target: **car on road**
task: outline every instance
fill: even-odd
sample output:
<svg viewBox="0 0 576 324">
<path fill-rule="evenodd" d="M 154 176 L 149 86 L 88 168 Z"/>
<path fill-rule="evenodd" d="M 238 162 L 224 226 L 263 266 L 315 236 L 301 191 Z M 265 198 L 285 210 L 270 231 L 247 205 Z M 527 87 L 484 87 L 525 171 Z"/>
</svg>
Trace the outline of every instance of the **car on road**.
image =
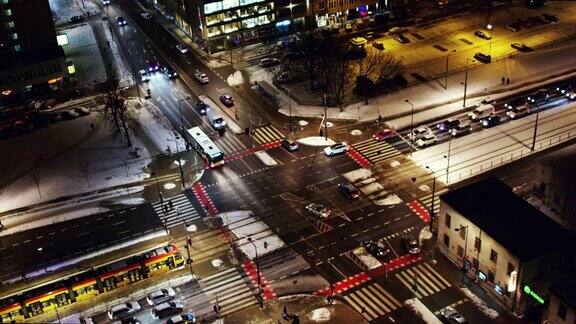
<svg viewBox="0 0 576 324">
<path fill-rule="evenodd" d="M 148 72 L 155 72 L 159 71 L 160 67 L 157 61 L 153 60 L 149 60 L 148 62 L 148 66 L 147 68 Z"/>
<path fill-rule="evenodd" d="M 479 31 L 475 31 L 474 34 L 475 36 L 486 40 L 490 40 L 492 38 L 491 34 L 488 33 L 483 31 L 477 30 Z"/>
<path fill-rule="evenodd" d="M 326 156 L 332 156 L 338 154 L 344 153 L 348 150 L 348 146 L 347 143 L 343 142 L 340 142 L 324 148 L 324 152 Z"/>
<path fill-rule="evenodd" d="M 427 135 L 428 134 L 432 134 L 432 132 L 430 128 L 426 127 L 420 127 L 412 131 L 412 134 L 408 134 L 408 137 L 412 138 L 415 140 L 417 140 Z"/>
<path fill-rule="evenodd" d="M 260 60 L 260 66 L 263 67 L 269 67 L 274 66 L 280 63 L 280 60 L 276 58 L 264 58 Z"/>
<path fill-rule="evenodd" d="M 460 124 L 460 120 L 457 118 L 448 118 L 448 119 L 441 122 L 436 125 L 437 129 L 442 132 L 447 132 L 451 129 Z"/>
<path fill-rule="evenodd" d="M 548 91 L 547 89 L 540 89 L 535 92 L 529 95 L 527 98 L 528 103 L 535 104 L 539 103 L 543 101 L 548 101 L 549 98 Z"/>
<path fill-rule="evenodd" d="M 570 91 L 566 93 L 566 97 L 571 100 L 576 100 L 576 90 L 571 90 L 573 91 Z"/>
<path fill-rule="evenodd" d="M 178 74 L 177 73 L 174 69 L 168 66 L 164 66 L 162 69 L 163 74 L 168 78 L 171 79 L 176 78 Z"/>
<path fill-rule="evenodd" d="M 373 136 L 374 139 L 379 142 L 394 135 L 394 133 L 391 129 L 385 128 L 384 129 L 378 130 Z"/>
<path fill-rule="evenodd" d="M 276 81 L 278 81 L 280 83 L 288 83 L 296 80 L 299 76 L 297 72 L 291 71 L 285 71 L 276 76 Z"/>
<path fill-rule="evenodd" d="M 391 250 L 382 246 L 377 241 L 369 240 L 361 243 L 362 247 L 370 254 L 375 258 L 379 260 L 383 260 L 388 258 L 391 252 Z"/>
<path fill-rule="evenodd" d="M 556 23 L 558 20 L 557 16 L 556 15 L 552 15 L 544 13 L 543 15 L 542 13 L 543 18 L 547 21 L 552 23 Z"/>
<path fill-rule="evenodd" d="M 321 217 L 326 218 L 331 214 L 331 210 L 325 206 L 320 204 L 312 203 L 311 203 L 306 206 L 306 208 L 309 212 L 313 214 Z"/>
<path fill-rule="evenodd" d="M 140 76 L 141 82 L 148 82 L 150 79 L 150 77 L 148 73 L 145 69 L 142 69 L 138 71 Z"/>
<path fill-rule="evenodd" d="M 297 151 L 299 148 L 299 146 L 297 142 L 293 140 L 285 138 L 281 140 L 281 146 L 285 149 L 290 152 Z"/>
<path fill-rule="evenodd" d="M 209 78 L 206 73 L 202 72 L 198 70 L 196 70 L 194 74 L 195 77 L 197 81 L 201 83 L 201 84 L 205 84 L 209 83 Z"/>
<path fill-rule="evenodd" d="M 352 185 L 348 183 L 338 183 L 337 186 L 339 193 L 345 197 L 346 198 L 352 200 L 359 198 L 359 191 Z"/>
<path fill-rule="evenodd" d="M 172 288 L 168 287 L 169 288 L 165 288 L 157 290 L 149 294 L 148 295 L 146 299 L 148 304 L 152 306 L 155 305 L 163 303 L 171 300 L 175 298 L 176 294 L 174 290 Z"/>
<path fill-rule="evenodd" d="M 484 128 L 490 128 L 499 125 L 501 121 L 501 117 L 499 115 L 493 114 L 484 119 L 483 119 L 481 123 Z"/>
<path fill-rule="evenodd" d="M 485 63 L 490 63 L 491 61 L 491 55 L 486 54 L 479 52 L 478 52 L 474 54 L 474 58 L 479 61 Z"/>
<path fill-rule="evenodd" d="M 127 24 L 127 22 L 123 16 L 118 16 L 116 19 L 116 21 L 119 27 L 120 26 L 126 26 Z"/>
<path fill-rule="evenodd" d="M 66 110 L 61 112 L 60 113 L 61 119 L 64 120 L 71 120 L 80 117 L 80 115 L 76 112 L 73 110 Z"/>
<path fill-rule="evenodd" d="M 521 26 L 515 22 L 514 23 L 510 23 L 505 26 L 506 29 L 515 32 L 517 32 L 521 30 Z"/>
<path fill-rule="evenodd" d="M 178 315 L 172 317 L 166 321 L 166 324 L 192 324 L 197 322 L 196 317 L 194 313 L 188 312 L 189 313 L 185 313 Z"/>
<path fill-rule="evenodd" d="M 407 37 L 402 34 L 397 34 L 392 37 L 397 41 L 402 44 L 410 43 L 410 41 Z"/>
<path fill-rule="evenodd" d="M 152 16 L 147 12 L 145 11 L 141 13 L 141 15 L 144 19 L 148 20 L 152 18 Z"/>
<path fill-rule="evenodd" d="M 178 44 L 177 46 L 176 44 L 176 49 L 182 54 L 184 54 L 188 52 L 188 48 L 183 44 Z"/>
<path fill-rule="evenodd" d="M 171 301 L 163 303 L 160 304 L 154 307 L 150 312 L 151 316 L 154 318 L 158 319 L 167 317 L 181 312 L 184 308 L 183 304 L 179 301 L 177 300 L 175 301 Z"/>
<path fill-rule="evenodd" d="M 75 15 L 73 15 L 73 16 L 69 18 L 68 22 L 73 24 L 83 22 L 85 19 L 83 15 L 79 14 Z"/>
<path fill-rule="evenodd" d="M 432 145 L 437 141 L 437 137 L 433 134 L 426 134 L 426 135 L 417 140 L 415 144 L 419 147 L 422 148 L 427 146 Z"/>
<path fill-rule="evenodd" d="M 522 105 L 526 103 L 526 99 L 521 97 L 520 98 L 516 98 L 506 102 L 504 105 L 504 107 L 508 110 L 510 110 L 514 108 Z"/>
<path fill-rule="evenodd" d="M 513 108 L 507 112 L 507 116 L 511 119 L 515 119 L 520 118 L 528 114 L 530 110 L 528 105 L 523 105 L 521 106 L 520 106 Z"/>
<path fill-rule="evenodd" d="M 137 301 L 127 301 L 129 302 L 122 303 L 114 306 L 108 309 L 107 313 L 110 320 L 116 320 L 128 317 L 138 312 L 141 308 Z"/>
<path fill-rule="evenodd" d="M 513 43 L 512 42 L 511 47 L 519 51 L 521 51 L 525 52 L 530 50 L 530 49 L 526 44 L 520 43 Z"/>
<path fill-rule="evenodd" d="M 454 137 L 456 137 L 464 135 L 470 133 L 472 129 L 471 125 L 467 123 L 462 123 L 449 130 L 451 131 L 450 132 L 450 134 Z"/>
<path fill-rule="evenodd" d="M 420 253 L 420 247 L 418 242 L 414 236 L 406 236 L 402 238 L 402 244 L 404 247 L 407 253 L 413 255 Z"/>
<path fill-rule="evenodd" d="M 200 100 L 198 100 L 195 105 L 195 108 L 198 113 L 204 116 L 209 108 L 209 107 L 204 101 Z"/>
<path fill-rule="evenodd" d="M 441 317 L 444 322 L 448 323 L 463 324 L 467 323 L 467 320 L 460 314 L 451 306 L 448 306 L 441 311 Z"/>
<path fill-rule="evenodd" d="M 234 102 L 232 97 L 228 94 L 222 94 L 219 98 L 222 103 L 226 106 L 229 107 L 234 106 Z"/>
<path fill-rule="evenodd" d="M 80 316 L 79 319 L 80 324 L 94 324 L 94 322 L 92 318 L 87 316 Z"/>
<path fill-rule="evenodd" d="M 110 0 L 102 0 L 103 5 L 105 5 L 105 6 L 110 4 Z"/>
<path fill-rule="evenodd" d="M 88 108 L 82 107 L 77 107 L 73 109 L 79 116 L 88 116 L 91 112 Z"/>
</svg>

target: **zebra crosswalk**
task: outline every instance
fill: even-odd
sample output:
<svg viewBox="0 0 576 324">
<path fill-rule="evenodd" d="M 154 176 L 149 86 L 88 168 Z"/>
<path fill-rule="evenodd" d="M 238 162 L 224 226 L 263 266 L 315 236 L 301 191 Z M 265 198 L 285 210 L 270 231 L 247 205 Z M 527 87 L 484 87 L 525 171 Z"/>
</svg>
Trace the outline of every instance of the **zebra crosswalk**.
<svg viewBox="0 0 576 324">
<path fill-rule="evenodd" d="M 381 286 L 377 283 L 373 283 L 344 295 L 344 299 L 357 311 L 363 315 L 366 320 L 371 321 L 389 313 L 402 306 L 402 304 Z"/>
<path fill-rule="evenodd" d="M 351 146 L 365 157 L 372 163 L 376 163 L 382 161 L 401 155 L 402 153 L 385 141 L 377 141 L 371 138 L 366 140 L 356 143 Z"/>
<path fill-rule="evenodd" d="M 226 137 L 222 137 L 218 138 L 214 141 L 216 145 L 220 150 L 226 154 L 231 154 L 237 152 L 243 151 L 248 147 L 243 143 L 235 136 L 224 136 Z"/>
<path fill-rule="evenodd" d="M 403 270 L 395 274 L 395 277 L 405 286 L 412 291 L 415 283 L 417 287 L 415 294 L 417 298 L 422 298 L 448 288 L 452 285 L 438 273 L 431 265 L 425 262 Z"/>
<path fill-rule="evenodd" d="M 221 307 L 220 316 L 224 316 L 254 305 L 258 302 L 256 298 L 257 292 L 255 288 L 252 288 L 247 280 L 244 272 L 236 267 L 234 267 L 198 280 L 198 282 L 209 301 L 213 305 L 217 304 Z"/>
<path fill-rule="evenodd" d="M 441 190 L 434 193 L 434 201 L 433 206 L 435 215 L 438 215 L 440 208 L 440 195 L 448 191 L 449 190 L 445 188 Z M 431 193 L 419 199 L 423 207 L 429 210 L 432 202 L 432 195 Z"/>
<path fill-rule="evenodd" d="M 284 138 L 284 135 L 277 129 L 273 125 L 267 124 L 269 125 L 262 126 L 255 129 L 253 137 L 256 143 L 260 145 L 278 140 Z"/>
<path fill-rule="evenodd" d="M 182 224 L 184 221 L 191 222 L 201 217 L 197 211 L 184 193 L 183 193 L 173 197 L 163 199 L 163 205 L 159 201 L 152 204 L 157 214 L 165 223 L 167 227 L 170 227 Z M 172 208 L 169 208 L 170 202 L 172 203 Z M 163 206 L 166 208 L 163 210 Z"/>
</svg>

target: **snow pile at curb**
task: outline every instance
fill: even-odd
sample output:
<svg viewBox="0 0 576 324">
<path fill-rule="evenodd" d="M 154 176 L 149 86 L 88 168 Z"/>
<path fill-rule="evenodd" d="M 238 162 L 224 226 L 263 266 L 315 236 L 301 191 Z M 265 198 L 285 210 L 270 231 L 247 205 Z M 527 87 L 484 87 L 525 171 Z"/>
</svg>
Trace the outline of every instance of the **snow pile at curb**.
<svg viewBox="0 0 576 324">
<path fill-rule="evenodd" d="M 327 146 L 335 144 L 336 142 L 329 138 L 326 141 L 325 137 L 315 136 L 313 137 L 308 137 L 300 139 L 297 142 L 304 145 L 313 146 Z"/>
<path fill-rule="evenodd" d="M 255 152 L 255 154 L 265 165 L 269 166 L 273 166 L 278 165 L 278 162 L 267 153 L 268 152 L 262 151 L 257 151 L 259 152 Z"/>
<path fill-rule="evenodd" d="M 477 296 L 471 291 L 467 288 L 460 288 L 460 289 L 478 308 L 487 316 L 492 319 L 498 318 L 499 314 L 497 311 L 490 308 L 486 305 L 486 303 Z"/>
<path fill-rule="evenodd" d="M 387 198 L 375 200 L 374 203 L 377 205 L 383 206 L 394 205 L 402 203 L 403 201 L 398 195 L 394 194 L 389 194 L 389 195 L 385 197 Z"/>
<path fill-rule="evenodd" d="M 228 75 L 227 82 L 231 87 L 242 85 L 244 82 L 244 80 L 241 72 L 239 71 L 235 71 L 234 73 L 229 76 Z"/>
<path fill-rule="evenodd" d="M 426 323 L 431 324 L 442 324 L 442 322 L 419 300 L 415 298 L 412 298 L 405 301 L 404 304 L 410 309 L 419 317 L 423 319 Z"/>
<path fill-rule="evenodd" d="M 362 246 L 358 248 L 354 249 L 353 252 L 362 262 L 366 267 L 370 270 L 380 267 L 382 264 L 365 250 Z"/>
<path fill-rule="evenodd" d="M 269 230 L 268 226 L 263 222 L 254 217 L 251 211 L 233 211 L 219 214 L 219 217 L 223 220 L 223 224 L 228 227 L 231 232 L 239 239 L 235 243 L 244 254 L 250 259 L 255 259 L 256 255 L 256 252 L 252 243 L 247 240 L 248 236 L 256 246 L 259 256 L 267 254 L 285 246 L 285 245 L 282 239 Z"/>
<path fill-rule="evenodd" d="M 346 173 L 342 175 L 345 179 L 346 178 L 349 182 L 354 183 L 358 181 L 367 179 L 372 177 L 373 173 L 368 169 L 362 168 L 360 169 L 354 170 Z"/>
<path fill-rule="evenodd" d="M 330 310 L 328 308 L 322 307 L 323 308 L 318 308 L 311 311 L 309 316 L 307 317 L 312 321 L 316 321 L 320 322 L 327 321 L 331 320 L 332 315 Z"/>
</svg>

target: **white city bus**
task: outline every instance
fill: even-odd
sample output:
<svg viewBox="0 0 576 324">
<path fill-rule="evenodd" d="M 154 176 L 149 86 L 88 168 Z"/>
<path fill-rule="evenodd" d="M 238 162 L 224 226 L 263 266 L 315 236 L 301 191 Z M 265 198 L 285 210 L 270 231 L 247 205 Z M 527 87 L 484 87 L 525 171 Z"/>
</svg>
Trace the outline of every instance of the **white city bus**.
<svg viewBox="0 0 576 324">
<path fill-rule="evenodd" d="M 201 127 L 194 127 L 188 130 L 188 141 L 192 144 L 195 149 L 211 167 L 215 167 L 224 164 L 224 154 L 200 128 Z"/>
</svg>

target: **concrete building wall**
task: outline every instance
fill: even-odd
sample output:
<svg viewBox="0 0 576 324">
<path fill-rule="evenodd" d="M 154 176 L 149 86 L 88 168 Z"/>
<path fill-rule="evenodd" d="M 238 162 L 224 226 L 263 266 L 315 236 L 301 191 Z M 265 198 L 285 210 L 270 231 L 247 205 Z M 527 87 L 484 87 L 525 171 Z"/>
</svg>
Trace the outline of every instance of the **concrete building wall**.
<svg viewBox="0 0 576 324">
<path fill-rule="evenodd" d="M 550 302 L 546 319 L 547 323 L 554 324 L 572 324 L 576 323 L 576 310 L 568 306 L 559 299 L 559 298 L 552 294 L 550 298 Z"/>
<path fill-rule="evenodd" d="M 543 159 L 537 163 L 534 184 L 534 191 L 544 202 L 548 207 L 552 209 L 564 220 L 576 228 L 576 164 L 570 163 L 559 163 L 549 160 Z"/>
</svg>

